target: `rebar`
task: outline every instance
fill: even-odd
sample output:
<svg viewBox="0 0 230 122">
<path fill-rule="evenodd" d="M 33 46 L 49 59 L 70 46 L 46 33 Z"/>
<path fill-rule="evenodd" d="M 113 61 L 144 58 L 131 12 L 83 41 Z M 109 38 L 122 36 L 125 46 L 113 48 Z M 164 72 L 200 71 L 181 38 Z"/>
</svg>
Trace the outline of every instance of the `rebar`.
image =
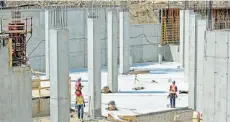
<svg viewBox="0 0 230 122">
<path fill-rule="evenodd" d="M 68 21 L 67 16 L 67 8 L 64 4 L 64 6 L 56 6 L 53 8 L 52 6 L 51 11 L 51 28 L 67 28 L 67 19 Z"/>
</svg>

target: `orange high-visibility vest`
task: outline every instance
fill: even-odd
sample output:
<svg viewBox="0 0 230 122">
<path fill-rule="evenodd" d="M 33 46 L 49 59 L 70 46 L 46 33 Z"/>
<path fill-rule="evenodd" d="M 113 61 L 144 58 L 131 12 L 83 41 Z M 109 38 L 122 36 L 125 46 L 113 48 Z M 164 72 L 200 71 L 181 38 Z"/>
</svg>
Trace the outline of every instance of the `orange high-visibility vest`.
<svg viewBox="0 0 230 122">
<path fill-rule="evenodd" d="M 176 91 L 176 85 L 171 85 L 170 93 L 175 93 Z"/>
</svg>

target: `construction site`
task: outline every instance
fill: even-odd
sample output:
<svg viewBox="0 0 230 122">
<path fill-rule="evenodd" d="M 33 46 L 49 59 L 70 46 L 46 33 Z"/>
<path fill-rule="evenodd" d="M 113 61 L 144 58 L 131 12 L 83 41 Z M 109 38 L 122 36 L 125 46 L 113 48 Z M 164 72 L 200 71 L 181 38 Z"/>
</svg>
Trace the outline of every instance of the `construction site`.
<svg viewBox="0 0 230 122">
<path fill-rule="evenodd" d="M 0 1 L 0 102 L 0 122 L 118 122 L 230 122 L 230 83 L 228 83 L 230 56 L 230 15 L 230 1 L 182 1 L 164 0 L 142 1 L 128 1 L 110 0 L 98 1 L 94 0 L 88 1 L 8 1 Z M 81 93 L 84 104 L 83 109 L 79 112 L 76 84 L 81 83 Z M 171 88 L 172 84 L 176 84 L 176 88 L 173 107 L 171 96 L 172 92 Z M 79 119 L 80 112 L 85 114 L 83 118 Z"/>
</svg>

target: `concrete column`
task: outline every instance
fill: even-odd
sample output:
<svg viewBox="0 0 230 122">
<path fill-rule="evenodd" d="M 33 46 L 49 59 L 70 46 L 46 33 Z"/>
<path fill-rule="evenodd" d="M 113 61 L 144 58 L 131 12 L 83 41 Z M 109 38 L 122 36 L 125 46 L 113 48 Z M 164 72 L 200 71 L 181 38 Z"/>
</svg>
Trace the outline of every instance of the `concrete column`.
<svg viewBox="0 0 230 122">
<path fill-rule="evenodd" d="M 51 122 L 69 122 L 69 112 L 70 106 L 69 99 L 69 71 L 68 73 L 69 65 L 68 60 L 69 56 L 68 33 L 69 35 L 68 30 L 64 29 L 51 29 L 50 32 L 50 46 L 50 57 L 50 68 L 50 91 L 51 89 L 50 98 L 50 116 Z"/>
<path fill-rule="evenodd" d="M 120 18 L 118 19 L 120 20 L 119 25 L 119 31 L 120 29 L 119 33 L 120 45 L 119 47 L 120 51 L 120 74 L 125 74 L 129 73 L 130 69 L 130 59 L 129 61 L 130 53 L 130 34 L 129 36 L 130 29 L 129 31 L 130 27 L 130 21 L 129 12 L 124 10 L 119 13 Z"/>
<path fill-rule="evenodd" d="M 117 53 L 118 49 L 117 47 L 118 47 L 117 31 L 118 25 L 118 18 L 116 18 L 116 12 L 118 12 L 114 9 L 110 9 L 108 12 L 107 25 L 108 41 L 107 39 L 108 47 L 108 85 L 112 91 L 113 92 L 117 92 L 118 90 L 118 57 Z"/>
<path fill-rule="evenodd" d="M 100 21 L 98 18 L 98 16 L 93 14 L 94 13 L 89 13 L 87 20 L 87 29 L 88 47 L 88 75 L 89 93 L 89 113 L 91 118 L 100 117 L 102 116 L 101 107 L 101 44 L 100 42 L 101 38 L 100 36 L 101 34 L 99 30 L 101 22 Z"/>
<path fill-rule="evenodd" d="M 158 63 L 161 64 L 163 59 L 163 55 L 162 57 L 163 52 L 163 48 L 161 44 L 158 46 L 159 51 L 158 52 Z"/>
<path fill-rule="evenodd" d="M 179 46 L 180 57 L 179 55 L 180 59 L 181 67 L 184 67 L 184 58 L 185 52 L 184 54 L 185 49 L 184 51 L 185 42 L 184 44 L 185 38 L 185 10 L 180 10 L 180 48 Z"/>
<path fill-rule="evenodd" d="M 189 67 L 189 73 L 188 77 L 189 87 L 189 98 L 188 96 L 189 101 L 188 106 L 191 108 L 196 109 L 196 105 L 197 91 L 196 78 L 197 62 L 197 41 L 196 24 L 196 20 L 201 18 L 199 17 L 201 16 L 194 14 L 190 14 L 190 20 L 189 33 L 190 31 L 189 40 L 189 61 L 188 59 Z"/>
<path fill-rule="evenodd" d="M 50 55 L 49 51 L 50 53 L 49 48 L 49 10 L 45 10 L 45 53 L 46 67 L 46 77 L 49 78 L 50 72 L 50 64 L 49 66 L 50 62 L 49 58 L 50 56 Z"/>
<path fill-rule="evenodd" d="M 185 17 L 185 22 L 184 27 L 185 25 L 184 32 L 184 76 L 185 74 L 184 79 L 184 81 L 187 82 L 189 81 L 189 69 L 190 71 L 189 62 L 189 42 L 190 30 L 189 25 L 190 27 L 190 16 L 192 12 L 191 10 L 185 10 L 185 15 L 184 13 Z"/>
</svg>

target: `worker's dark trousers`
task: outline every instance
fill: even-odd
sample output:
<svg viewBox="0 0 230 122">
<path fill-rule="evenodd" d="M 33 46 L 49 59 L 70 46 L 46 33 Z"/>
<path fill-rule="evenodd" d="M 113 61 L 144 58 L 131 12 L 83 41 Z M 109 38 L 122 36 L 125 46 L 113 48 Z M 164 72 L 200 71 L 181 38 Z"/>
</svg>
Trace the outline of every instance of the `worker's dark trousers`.
<svg viewBox="0 0 230 122">
<path fill-rule="evenodd" d="M 174 97 L 170 97 L 170 102 L 171 108 L 175 108 L 176 100 L 176 98 Z"/>
<path fill-rule="evenodd" d="M 78 112 L 77 111 L 78 115 L 78 119 L 83 119 L 84 109 L 84 105 L 82 104 L 78 105 L 76 105 L 76 108 Z"/>
</svg>

